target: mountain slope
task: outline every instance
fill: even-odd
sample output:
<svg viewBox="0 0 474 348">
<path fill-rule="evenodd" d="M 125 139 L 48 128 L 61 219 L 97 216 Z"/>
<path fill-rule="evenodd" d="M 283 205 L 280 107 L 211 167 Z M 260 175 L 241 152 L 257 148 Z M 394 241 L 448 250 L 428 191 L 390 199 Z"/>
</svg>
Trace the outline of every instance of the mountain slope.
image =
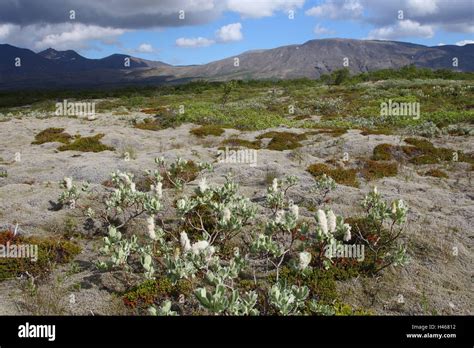
<svg viewBox="0 0 474 348">
<path fill-rule="evenodd" d="M 409 43 L 388 41 L 342 39 L 310 40 L 304 44 L 284 46 L 272 49 L 248 51 L 236 56 L 202 65 L 174 66 L 161 62 L 146 60 L 117 53 L 101 59 L 88 59 L 73 51 L 57 51 L 50 48 L 37 54 L 32 51 L 4 44 L 0 46 L 0 89 L 33 88 L 79 87 L 133 84 L 152 84 L 173 83 L 195 79 L 221 80 L 236 79 L 284 79 L 304 77 L 317 78 L 322 75 L 344 67 L 344 60 L 349 63 L 348 68 L 354 73 L 358 73 L 387 68 L 398 68 L 411 64 L 418 66 L 436 69 L 443 68 L 465 71 L 474 71 L 474 45 L 458 46 L 453 45 L 430 47 Z M 21 57 L 22 67 L 14 67 L 16 57 Z M 453 67 L 453 58 L 458 59 L 458 67 Z M 125 64 L 130 59 L 130 65 Z"/>
</svg>

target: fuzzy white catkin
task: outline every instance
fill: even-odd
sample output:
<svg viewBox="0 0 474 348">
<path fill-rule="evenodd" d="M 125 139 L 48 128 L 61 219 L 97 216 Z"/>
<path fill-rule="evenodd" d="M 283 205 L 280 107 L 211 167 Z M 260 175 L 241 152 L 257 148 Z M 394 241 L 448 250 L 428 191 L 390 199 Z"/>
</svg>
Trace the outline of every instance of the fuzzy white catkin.
<svg viewBox="0 0 474 348">
<path fill-rule="evenodd" d="M 284 215 L 284 211 L 283 210 L 279 210 L 276 212 L 275 221 L 278 224 L 282 222 L 283 220 Z"/>
<path fill-rule="evenodd" d="M 153 240 L 156 240 L 155 225 L 155 220 L 154 216 L 148 216 L 146 220 L 147 222 L 147 230 L 149 238 Z"/>
<path fill-rule="evenodd" d="M 231 218 L 231 212 L 229 208 L 224 208 L 223 212 L 223 216 L 222 219 L 224 223 L 227 223 Z"/>
<path fill-rule="evenodd" d="M 351 235 L 351 226 L 348 224 L 346 223 L 344 224 L 345 232 L 343 239 L 346 243 L 348 241 L 352 238 Z"/>
<path fill-rule="evenodd" d="M 162 182 L 158 182 L 155 188 L 155 191 L 158 198 L 161 199 L 162 197 Z"/>
<path fill-rule="evenodd" d="M 205 177 L 201 179 L 198 185 L 199 187 L 200 192 L 203 193 L 209 188 L 207 182 L 206 178 Z"/>
<path fill-rule="evenodd" d="M 324 211 L 320 209 L 317 212 L 317 218 L 319 227 L 325 236 L 326 235 L 328 234 L 328 225 L 326 215 Z"/>
<path fill-rule="evenodd" d="M 312 257 L 310 253 L 308 252 L 300 252 L 299 255 L 299 262 L 298 267 L 301 271 L 302 270 L 306 269 L 310 262 Z"/>
<path fill-rule="evenodd" d="M 187 232 L 181 232 L 180 235 L 180 242 L 181 246 L 185 252 L 189 251 L 191 248 L 191 246 L 190 241 L 186 233 Z"/>
<path fill-rule="evenodd" d="M 64 180 L 65 186 L 67 190 L 70 190 L 72 187 L 72 178 L 68 177 L 65 177 Z"/>
<path fill-rule="evenodd" d="M 330 210 L 327 214 L 328 224 L 328 228 L 330 233 L 334 233 L 336 229 L 336 220 L 337 222 L 336 216 L 332 210 Z"/>
<path fill-rule="evenodd" d="M 202 251 L 209 247 L 209 243 L 206 241 L 198 241 L 191 246 L 191 250 L 193 254 L 198 254 Z"/>
<path fill-rule="evenodd" d="M 295 219 L 298 219 L 299 215 L 299 209 L 298 205 L 296 205 L 294 204 L 290 206 L 290 210 L 293 215 L 294 215 Z"/>
<path fill-rule="evenodd" d="M 274 177 L 272 184 L 272 189 L 273 191 L 277 191 L 278 189 L 278 180 L 275 178 Z"/>
</svg>

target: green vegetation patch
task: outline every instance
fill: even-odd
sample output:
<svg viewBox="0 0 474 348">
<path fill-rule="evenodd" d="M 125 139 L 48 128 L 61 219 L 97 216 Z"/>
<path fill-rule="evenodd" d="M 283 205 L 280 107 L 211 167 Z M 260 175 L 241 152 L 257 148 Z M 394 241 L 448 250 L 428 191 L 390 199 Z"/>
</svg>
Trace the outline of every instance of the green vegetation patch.
<svg viewBox="0 0 474 348">
<path fill-rule="evenodd" d="M 294 149 L 302 146 L 300 141 L 308 139 L 305 134 L 299 134 L 288 132 L 279 132 L 273 131 L 271 132 L 267 132 L 258 136 L 257 139 L 270 138 L 271 140 L 266 148 L 270 150 L 281 151 Z"/>
<path fill-rule="evenodd" d="M 353 169 L 331 168 L 325 164 L 319 163 L 310 165 L 306 170 L 316 178 L 324 174 L 325 174 L 331 177 L 338 183 L 342 185 L 355 187 L 359 187 L 359 183 L 357 177 L 357 170 Z"/>
<path fill-rule="evenodd" d="M 59 142 L 64 144 L 68 144 L 70 141 L 72 137 L 70 134 L 64 132 L 64 128 L 47 128 L 37 134 L 36 133 L 35 140 L 31 143 L 37 145 L 50 142 Z"/>
<path fill-rule="evenodd" d="M 53 238 L 44 239 L 44 238 L 16 236 L 10 231 L 0 232 L 0 250 L 9 250 L 8 255 L 12 255 L 13 247 L 17 250 L 23 250 L 30 249 L 30 254 L 34 255 L 37 249 L 37 259 L 35 262 L 32 258 L 20 257 L 11 258 L 5 257 L 0 257 L 0 281 L 17 277 L 27 273 L 34 277 L 45 277 L 51 271 L 55 264 L 65 264 L 70 262 L 82 250 L 79 246 L 63 239 Z"/>
<path fill-rule="evenodd" d="M 261 145 L 261 141 L 260 140 L 250 141 L 242 139 L 236 138 L 230 138 L 225 140 L 220 144 L 224 147 L 229 147 L 236 148 L 243 147 L 251 149 L 260 149 Z"/>
<path fill-rule="evenodd" d="M 191 130 L 190 129 L 190 133 L 198 137 L 203 137 L 211 135 L 214 136 L 218 136 L 222 135 L 225 131 L 224 129 L 218 126 L 212 125 L 205 125 Z"/>
<path fill-rule="evenodd" d="M 101 143 L 100 139 L 105 135 L 103 134 L 99 134 L 89 137 L 76 137 L 72 143 L 63 145 L 58 148 L 59 151 L 71 151 L 92 152 L 100 152 L 108 150 L 113 152 L 114 148 Z"/>
<path fill-rule="evenodd" d="M 431 169 L 429 170 L 422 175 L 427 176 L 428 176 L 440 178 L 449 178 L 449 177 L 447 173 L 441 170 L 437 169 Z"/>
<path fill-rule="evenodd" d="M 445 148 L 437 148 L 429 141 L 424 139 L 412 138 L 407 138 L 403 141 L 415 147 L 415 149 L 422 154 L 415 156 L 410 159 L 410 162 L 417 165 L 426 164 L 433 164 L 438 163 L 441 161 L 451 161 L 454 157 L 455 151 L 451 149 Z"/>
<path fill-rule="evenodd" d="M 346 133 L 347 133 L 347 129 L 343 128 L 328 128 L 326 129 L 321 129 L 316 132 L 316 134 L 327 134 L 333 137 L 338 137 Z"/>
<path fill-rule="evenodd" d="M 162 128 L 158 120 L 150 118 L 147 118 L 142 121 L 144 122 L 138 122 L 134 124 L 134 128 L 145 130 L 157 131 L 162 129 Z"/>
<path fill-rule="evenodd" d="M 373 154 L 372 159 L 376 161 L 382 160 L 383 161 L 388 161 L 393 159 L 393 153 L 392 155 L 393 147 L 391 144 L 383 143 L 385 144 L 380 144 L 376 146 L 373 150 Z"/>
<path fill-rule="evenodd" d="M 398 166 L 396 162 L 382 162 L 371 160 L 366 160 L 361 171 L 362 175 L 369 181 L 379 179 L 385 177 L 390 177 L 398 175 Z"/>
<path fill-rule="evenodd" d="M 393 130 L 388 128 L 374 128 L 376 129 L 363 128 L 361 132 L 361 135 L 367 136 L 370 135 L 391 135 L 393 134 Z"/>
<path fill-rule="evenodd" d="M 192 289 L 192 285 L 190 281 L 183 279 L 174 284 L 166 277 L 163 277 L 158 279 L 148 280 L 126 292 L 122 297 L 125 305 L 133 309 L 146 310 L 151 305 L 159 303 L 168 298 L 178 299 L 182 295 L 187 297 L 191 295 Z"/>
</svg>

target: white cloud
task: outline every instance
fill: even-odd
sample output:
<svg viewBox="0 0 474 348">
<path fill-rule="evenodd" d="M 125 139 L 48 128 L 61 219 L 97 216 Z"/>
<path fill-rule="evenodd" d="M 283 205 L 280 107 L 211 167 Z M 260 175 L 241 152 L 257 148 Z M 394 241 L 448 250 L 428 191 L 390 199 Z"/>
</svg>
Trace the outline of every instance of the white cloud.
<svg viewBox="0 0 474 348">
<path fill-rule="evenodd" d="M 409 12 L 409 14 L 414 15 L 421 15 L 421 16 L 434 14 L 434 13 L 438 12 L 439 8 L 438 7 L 438 0 L 407 0 L 407 5 Z"/>
<path fill-rule="evenodd" d="M 61 24 L 50 24 L 46 25 L 42 24 L 36 24 L 24 26 L 8 24 L 4 25 L 0 25 L 0 37 L 2 41 L 9 42 L 20 47 L 27 47 L 34 50 L 41 50 L 52 47 L 58 50 L 63 50 L 72 49 L 79 50 L 93 47 L 90 40 L 97 40 L 105 44 L 114 44 L 119 36 L 128 30 L 118 28 L 102 27 L 94 25 L 86 25 L 78 23 L 63 23 Z"/>
<path fill-rule="evenodd" d="M 239 41 L 243 39 L 243 36 L 241 31 L 242 27 L 241 23 L 233 23 L 224 26 L 220 28 L 220 29 L 216 31 L 216 39 L 220 42 L 226 42 Z"/>
<path fill-rule="evenodd" d="M 136 51 L 139 53 L 153 53 L 154 51 L 154 49 L 152 45 L 147 43 L 142 43 L 138 48 Z"/>
<path fill-rule="evenodd" d="M 327 0 L 327 1 L 317 6 L 310 8 L 304 13 L 309 16 L 322 17 L 333 19 L 340 19 L 359 18 L 363 14 L 364 8 L 363 4 L 358 0 Z"/>
<path fill-rule="evenodd" d="M 334 31 L 324 27 L 319 24 L 318 23 L 314 29 L 314 33 L 319 36 L 322 35 L 329 35 L 334 34 Z"/>
<path fill-rule="evenodd" d="M 244 17 L 256 18 L 267 17 L 271 16 L 276 12 L 281 11 L 285 11 L 294 10 L 300 8 L 304 5 L 305 0 L 227 0 L 227 7 L 230 11 L 237 12 Z"/>
<path fill-rule="evenodd" d="M 191 48 L 198 47 L 207 47 L 215 43 L 215 41 L 202 37 L 198 37 L 196 38 L 178 38 L 176 41 L 176 45 L 179 47 Z"/>
<path fill-rule="evenodd" d="M 368 39 L 377 39 L 390 40 L 411 37 L 416 37 L 429 38 L 433 37 L 434 33 L 432 26 L 428 25 L 422 25 L 417 22 L 409 20 L 399 20 L 395 25 L 391 25 L 375 29 L 369 32 Z"/>
<path fill-rule="evenodd" d="M 474 44 L 474 40 L 461 40 L 463 41 L 459 41 L 454 44 L 458 46 L 463 46 L 469 44 Z"/>
</svg>

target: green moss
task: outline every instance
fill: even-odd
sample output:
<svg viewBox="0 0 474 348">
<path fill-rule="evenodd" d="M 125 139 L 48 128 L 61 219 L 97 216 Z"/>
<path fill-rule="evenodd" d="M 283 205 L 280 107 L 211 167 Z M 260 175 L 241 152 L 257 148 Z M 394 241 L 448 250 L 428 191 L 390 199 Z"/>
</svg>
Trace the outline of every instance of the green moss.
<svg viewBox="0 0 474 348">
<path fill-rule="evenodd" d="M 441 178 L 449 178 L 448 174 L 441 170 L 437 169 L 431 169 L 429 170 L 422 175 L 427 176 L 429 176 Z"/>
<path fill-rule="evenodd" d="M 288 132 L 279 132 L 273 131 L 271 132 L 267 132 L 258 136 L 257 139 L 272 138 L 267 147 L 267 149 L 271 150 L 280 151 L 289 150 L 301 147 L 300 141 L 306 140 L 306 134 L 299 134 Z"/>
<path fill-rule="evenodd" d="M 377 161 L 381 160 L 384 161 L 388 161 L 393 159 L 392 151 L 393 147 L 391 144 L 389 144 L 383 143 L 385 144 L 380 144 L 375 147 L 373 151 L 373 154 L 372 159 Z"/>
<path fill-rule="evenodd" d="M 417 165 L 434 164 L 436 164 L 440 162 L 440 160 L 438 157 L 431 155 L 420 155 L 410 159 L 410 163 Z"/>
<path fill-rule="evenodd" d="M 48 128 L 38 133 L 35 137 L 35 141 L 31 143 L 36 145 L 51 142 L 59 142 L 64 144 L 68 144 L 72 137 L 69 133 L 64 133 L 64 128 Z"/>
<path fill-rule="evenodd" d="M 406 138 L 404 141 L 409 144 L 414 146 L 415 148 L 420 154 L 411 158 L 410 162 L 417 165 L 426 164 L 433 164 L 438 163 L 441 161 L 451 161 L 453 157 L 454 150 L 446 148 L 436 148 L 432 143 L 427 140 L 423 139 L 411 138 Z M 416 151 L 405 147 L 404 151 L 407 155 L 408 150 L 414 153 Z"/>
<path fill-rule="evenodd" d="M 258 140 L 254 141 L 250 141 L 236 138 L 230 138 L 225 140 L 220 144 L 224 147 L 229 147 L 236 148 L 243 147 L 251 149 L 260 149 L 262 143 Z"/>
<path fill-rule="evenodd" d="M 327 134 L 333 137 L 338 137 L 346 133 L 347 133 L 347 129 L 343 128 L 327 128 L 325 129 L 321 129 L 316 132 L 319 134 Z"/>
<path fill-rule="evenodd" d="M 341 302 L 336 302 L 333 307 L 335 311 L 335 315 L 338 316 L 369 316 L 374 314 L 372 311 L 364 309 L 359 308 L 355 308 L 352 306 L 348 304 Z"/>
<path fill-rule="evenodd" d="M 163 278 L 148 280 L 126 292 L 122 297 L 125 305 L 131 308 L 143 309 L 147 309 L 150 305 L 161 302 L 165 299 L 172 297 L 177 298 L 181 295 L 189 296 L 192 292 L 192 285 L 190 281 L 183 279 L 174 284 L 166 277 L 161 277 Z"/>
<path fill-rule="evenodd" d="M 396 176 L 398 173 L 398 166 L 396 162 L 380 162 L 371 160 L 367 160 L 365 163 L 363 168 L 361 172 L 364 177 L 368 180 L 374 180 L 386 177 Z"/>
<path fill-rule="evenodd" d="M 306 170 L 316 178 L 324 174 L 325 174 L 333 178 L 337 183 L 342 185 L 355 187 L 359 187 L 359 183 L 357 179 L 357 172 L 355 169 L 331 168 L 325 164 L 319 163 L 310 165 Z"/>
<path fill-rule="evenodd" d="M 333 272 L 314 268 L 312 269 L 303 276 L 300 272 L 297 272 L 285 266 L 280 269 L 279 276 L 282 281 L 288 284 L 304 284 L 308 286 L 312 295 L 316 297 L 318 301 L 324 304 L 332 304 L 338 297 L 336 285 L 336 278 Z M 276 281 L 275 276 L 272 275 L 270 281 Z"/>
<path fill-rule="evenodd" d="M 114 148 L 101 143 L 100 140 L 105 134 L 98 134 L 90 137 L 77 137 L 72 143 L 63 145 L 58 148 L 59 151 L 71 151 L 92 152 L 100 152 L 108 150 L 113 152 Z"/>
<path fill-rule="evenodd" d="M 404 141 L 409 144 L 414 146 L 420 150 L 424 152 L 428 152 L 433 150 L 434 149 L 434 145 L 429 141 L 425 139 L 409 138 L 405 138 Z"/>
<path fill-rule="evenodd" d="M 55 264 L 64 264 L 68 263 L 81 251 L 80 247 L 70 242 L 57 238 L 51 238 L 47 239 L 34 237 L 13 236 L 13 233 L 9 231 L 0 232 L 0 245 L 6 246 L 9 243 L 10 248 L 14 245 L 24 245 L 37 246 L 37 260 L 34 261 L 29 258 L 0 258 L 0 281 L 16 277 L 23 275 L 27 272 L 34 277 L 42 278 L 49 274 Z"/>
<path fill-rule="evenodd" d="M 134 124 L 134 128 L 145 130 L 156 131 L 163 129 L 158 121 L 158 120 L 150 118 L 146 118 L 148 119 L 144 119 L 143 122 L 137 123 Z"/>
<path fill-rule="evenodd" d="M 414 146 L 401 146 L 402 151 L 407 155 L 407 156 L 412 157 L 421 153 L 420 150 L 416 149 L 418 148 Z"/>
<path fill-rule="evenodd" d="M 309 115 L 299 115 L 295 117 L 294 116 L 294 120 L 304 120 L 309 119 L 312 117 Z"/>
<path fill-rule="evenodd" d="M 190 129 L 190 133 L 198 137 L 203 137 L 211 135 L 215 136 L 219 136 L 223 134 L 225 131 L 224 129 L 218 126 L 212 125 L 205 125 L 191 130 Z"/>
<path fill-rule="evenodd" d="M 383 128 L 373 129 L 363 128 L 361 132 L 361 135 L 367 136 L 368 135 L 391 135 L 393 134 L 393 130 L 388 128 Z"/>
</svg>

